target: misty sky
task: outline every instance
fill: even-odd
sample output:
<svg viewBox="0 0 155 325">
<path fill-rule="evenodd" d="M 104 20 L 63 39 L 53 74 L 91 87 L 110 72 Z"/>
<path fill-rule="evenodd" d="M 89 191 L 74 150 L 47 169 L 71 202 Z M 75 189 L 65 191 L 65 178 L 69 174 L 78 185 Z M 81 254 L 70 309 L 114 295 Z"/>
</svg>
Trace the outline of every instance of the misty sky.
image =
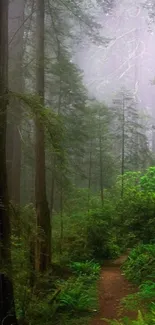
<svg viewBox="0 0 155 325">
<path fill-rule="evenodd" d="M 110 101 L 116 92 L 120 90 L 121 86 L 125 86 L 130 89 L 136 92 L 139 101 L 139 105 L 144 112 L 149 106 L 155 115 L 155 109 L 153 110 L 155 106 L 155 86 L 150 83 L 155 77 L 155 26 L 151 25 L 151 32 L 149 27 L 147 10 L 142 7 L 141 1 L 137 0 L 133 1 L 129 0 L 124 1 L 118 1 L 116 6 L 111 14 L 107 16 L 101 11 L 97 14 L 97 21 L 101 23 L 103 27 L 101 32 L 103 36 L 112 38 L 112 40 L 107 47 L 85 43 L 84 39 L 76 54 L 76 61 L 80 67 L 84 72 L 84 81 L 91 95 L 95 96 L 100 100 Z"/>
</svg>

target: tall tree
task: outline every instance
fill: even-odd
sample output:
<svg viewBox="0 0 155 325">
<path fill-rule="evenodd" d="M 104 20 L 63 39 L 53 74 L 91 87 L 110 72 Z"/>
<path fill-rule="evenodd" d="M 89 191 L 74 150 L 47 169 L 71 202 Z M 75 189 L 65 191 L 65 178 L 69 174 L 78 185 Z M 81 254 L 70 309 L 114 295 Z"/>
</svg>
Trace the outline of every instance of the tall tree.
<svg viewBox="0 0 155 325">
<path fill-rule="evenodd" d="M 6 165 L 6 120 L 7 116 L 8 96 L 8 0 L 1 0 L 0 3 L 0 154 L 1 158 L 0 163 L 0 225 L 0 261 L 1 269 L 0 280 L 1 284 L 0 289 L 0 323 L 2 324 L 4 322 L 4 318 L 8 320 L 8 324 L 17 324 L 14 302 L 13 287 L 12 282 L 10 278 L 11 268 L 11 256 L 10 237 L 11 235 L 10 224 L 8 194 L 7 188 Z"/>
<path fill-rule="evenodd" d="M 101 120 L 100 111 L 99 114 L 99 144 L 100 160 L 100 183 L 101 199 L 101 203 L 103 208 L 104 196 L 103 181 L 103 159 L 102 144 L 102 133 L 101 124 Z"/>
<path fill-rule="evenodd" d="M 16 92 L 21 93 L 23 90 L 23 73 L 22 69 L 23 51 L 24 27 L 24 16 L 25 0 L 14 0 L 9 3 L 9 88 L 12 92 Z M 21 140 L 20 135 L 21 113 L 21 105 L 18 99 L 15 97 L 11 99 L 8 112 L 7 138 L 7 163 L 8 185 L 10 199 L 16 204 L 20 204 L 20 187 L 21 165 Z"/>
<path fill-rule="evenodd" d="M 89 156 L 88 171 L 88 210 L 89 212 L 90 198 L 91 186 L 92 170 L 92 152 L 93 142 L 92 144 L 93 140 L 91 136 L 90 140 L 89 151 Z"/>
<path fill-rule="evenodd" d="M 116 104 L 116 103 L 120 105 L 121 113 L 120 119 L 121 123 L 121 172 L 122 180 L 121 193 L 121 197 L 123 197 L 124 187 L 124 180 L 123 175 L 124 177 L 125 163 L 125 122 L 126 124 L 125 115 L 125 96 L 124 92 L 121 93 L 122 97 L 121 99 L 117 99 L 113 102 Z M 118 111 L 117 114 L 119 114 Z"/>
<path fill-rule="evenodd" d="M 146 126 L 140 117 L 136 105 L 135 100 L 131 92 L 124 89 L 116 96 L 118 97 L 113 100 L 114 105 L 113 110 L 114 115 L 113 124 L 113 141 L 115 145 L 115 155 L 117 159 L 120 163 L 120 170 L 122 177 L 122 197 L 123 195 L 123 176 L 126 171 L 137 170 L 144 170 L 147 166 L 150 159 L 149 156 L 150 152 L 149 151 L 148 141 L 146 135 Z M 144 151 L 145 153 L 145 159 L 144 156 Z"/>
<path fill-rule="evenodd" d="M 36 208 L 37 218 L 37 224 L 39 228 L 43 231 L 44 240 L 38 241 L 37 246 L 36 270 L 40 271 L 46 271 L 50 263 L 51 255 L 51 235 L 50 214 L 46 194 L 46 186 L 45 163 L 45 137 L 43 121 L 41 120 L 39 116 L 36 116 L 36 164 L 35 187 Z M 44 0 L 36 0 L 37 19 L 36 30 L 37 30 L 36 39 L 36 91 L 40 98 L 40 102 L 43 108 L 44 104 L 44 14 Z"/>
</svg>

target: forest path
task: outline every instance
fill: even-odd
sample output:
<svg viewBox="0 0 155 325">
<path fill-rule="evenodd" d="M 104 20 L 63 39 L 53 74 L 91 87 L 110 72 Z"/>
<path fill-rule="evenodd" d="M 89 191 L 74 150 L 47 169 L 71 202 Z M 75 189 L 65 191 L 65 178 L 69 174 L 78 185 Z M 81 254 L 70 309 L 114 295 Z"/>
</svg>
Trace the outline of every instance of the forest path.
<svg viewBox="0 0 155 325">
<path fill-rule="evenodd" d="M 110 324 L 102 318 L 104 318 L 112 320 L 116 319 L 118 320 L 125 316 L 132 318 L 130 319 L 135 319 L 137 315 L 135 312 L 128 312 L 124 310 L 122 312 L 120 302 L 122 298 L 123 298 L 129 294 L 136 292 L 136 288 L 128 282 L 122 274 L 120 267 L 123 263 L 126 260 L 127 256 L 121 256 L 120 258 L 112 262 L 107 262 L 105 266 L 102 268 L 101 275 L 99 283 L 99 293 L 100 309 L 98 313 L 91 322 L 91 325 L 105 325 Z"/>
</svg>

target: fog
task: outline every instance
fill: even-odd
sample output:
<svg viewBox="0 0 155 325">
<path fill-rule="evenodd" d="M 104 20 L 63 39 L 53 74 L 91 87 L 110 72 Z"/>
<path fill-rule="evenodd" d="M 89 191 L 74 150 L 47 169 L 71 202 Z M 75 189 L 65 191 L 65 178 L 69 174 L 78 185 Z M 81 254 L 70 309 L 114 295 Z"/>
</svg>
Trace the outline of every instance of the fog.
<svg viewBox="0 0 155 325">
<path fill-rule="evenodd" d="M 154 35 L 155 26 L 149 24 L 148 13 L 139 0 L 135 1 L 125 0 L 127 1 L 118 1 L 110 14 L 106 15 L 99 10 L 96 15 L 96 20 L 102 24 L 101 35 L 112 39 L 107 46 L 88 43 L 84 38 L 81 46 L 78 47 L 76 55 L 76 62 L 83 71 L 84 82 L 88 89 L 90 96 L 94 96 L 99 100 L 111 101 L 113 97 L 120 89 L 123 86 L 133 91 L 137 98 L 139 108 L 145 112 L 151 112 L 155 114 L 154 104 L 155 100 L 155 86 L 152 84 L 155 77 L 155 33 Z"/>
</svg>

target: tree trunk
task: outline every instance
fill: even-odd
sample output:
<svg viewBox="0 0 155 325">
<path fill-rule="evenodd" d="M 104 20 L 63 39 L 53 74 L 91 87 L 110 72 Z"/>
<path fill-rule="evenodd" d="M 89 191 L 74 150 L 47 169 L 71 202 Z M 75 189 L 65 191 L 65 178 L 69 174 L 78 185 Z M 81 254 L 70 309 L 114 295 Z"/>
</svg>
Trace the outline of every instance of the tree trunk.
<svg viewBox="0 0 155 325">
<path fill-rule="evenodd" d="M 99 148 L 100 152 L 100 185 L 101 197 L 101 201 L 102 207 L 103 209 L 104 197 L 103 182 L 103 164 L 102 149 L 102 141 L 101 126 L 101 120 L 99 115 L 99 146 L 100 150 Z"/>
<path fill-rule="evenodd" d="M 91 184 L 92 170 L 92 139 L 91 137 L 90 145 L 89 160 L 89 167 L 88 182 L 88 211 L 89 213 L 90 203 L 90 196 Z"/>
<path fill-rule="evenodd" d="M 14 125 L 13 143 L 13 147 L 12 166 L 12 194 L 11 198 L 14 203 L 20 205 L 20 193 L 21 169 L 21 141 L 20 137 L 19 128 L 21 120 L 20 108 L 18 104 L 19 112 L 19 118 L 18 125 Z"/>
<path fill-rule="evenodd" d="M 0 263 L 1 269 L 5 269 L 6 271 L 4 274 L 0 273 L 0 323 L 7 324 L 17 324 L 15 312 L 14 300 L 13 289 L 12 281 L 10 280 L 11 266 L 11 250 L 10 239 L 11 231 L 9 214 L 8 201 L 7 183 L 6 170 L 6 122 L 8 99 L 7 95 L 8 85 L 8 0 L 1 0 L 0 3 L 0 158 L 0 223 Z"/>
<path fill-rule="evenodd" d="M 54 202 L 56 182 L 55 174 L 56 172 L 56 157 L 54 151 L 51 156 L 52 170 L 51 186 L 51 190 L 50 203 L 50 207 L 51 219 L 51 223 L 52 223 L 52 219 L 54 207 Z M 51 237 L 52 235 L 52 228 L 51 230 Z M 52 224 L 50 225 L 52 226 Z"/>
<path fill-rule="evenodd" d="M 122 156 L 121 169 L 122 181 L 121 196 L 123 199 L 124 189 L 124 171 L 125 155 L 125 102 L 124 95 L 123 93 L 122 106 Z"/>
<path fill-rule="evenodd" d="M 45 163 L 45 143 L 44 126 L 38 116 L 36 118 L 36 164 L 35 187 L 36 208 L 37 218 L 37 226 L 43 231 L 44 235 L 44 240 L 38 241 L 37 245 L 36 256 L 36 270 L 42 272 L 47 270 L 50 263 L 51 257 L 51 234 L 50 213 L 47 200 L 46 193 L 46 186 Z M 40 97 L 40 101 L 43 106 L 44 104 L 44 0 L 36 0 L 37 10 L 37 36 L 36 40 L 37 54 L 36 84 L 36 89 L 37 93 Z"/>
<path fill-rule="evenodd" d="M 24 20 L 24 16 L 25 0 L 15 0 L 9 3 L 9 87 L 11 91 L 21 93 L 23 90 L 23 75 L 22 71 L 23 51 L 23 46 L 24 26 L 23 22 Z M 10 108 L 8 114 L 7 139 L 7 165 L 8 183 L 9 195 L 11 200 L 16 204 L 20 204 L 20 187 L 21 165 L 21 142 L 19 128 L 20 130 L 21 118 L 21 108 L 20 103 L 18 99 L 12 99 L 10 103 Z"/>
<path fill-rule="evenodd" d="M 61 185 L 60 192 L 60 255 L 62 255 L 63 242 L 64 230 L 63 215 L 63 194 L 62 179 L 62 175 L 61 178 L 61 182 L 60 187 Z"/>
<path fill-rule="evenodd" d="M 53 169 L 52 178 L 51 191 L 50 210 L 51 226 L 51 261 L 52 263 L 53 250 L 52 252 L 53 242 L 53 215 L 54 205 L 55 189 L 55 180 L 54 171 Z"/>
</svg>

